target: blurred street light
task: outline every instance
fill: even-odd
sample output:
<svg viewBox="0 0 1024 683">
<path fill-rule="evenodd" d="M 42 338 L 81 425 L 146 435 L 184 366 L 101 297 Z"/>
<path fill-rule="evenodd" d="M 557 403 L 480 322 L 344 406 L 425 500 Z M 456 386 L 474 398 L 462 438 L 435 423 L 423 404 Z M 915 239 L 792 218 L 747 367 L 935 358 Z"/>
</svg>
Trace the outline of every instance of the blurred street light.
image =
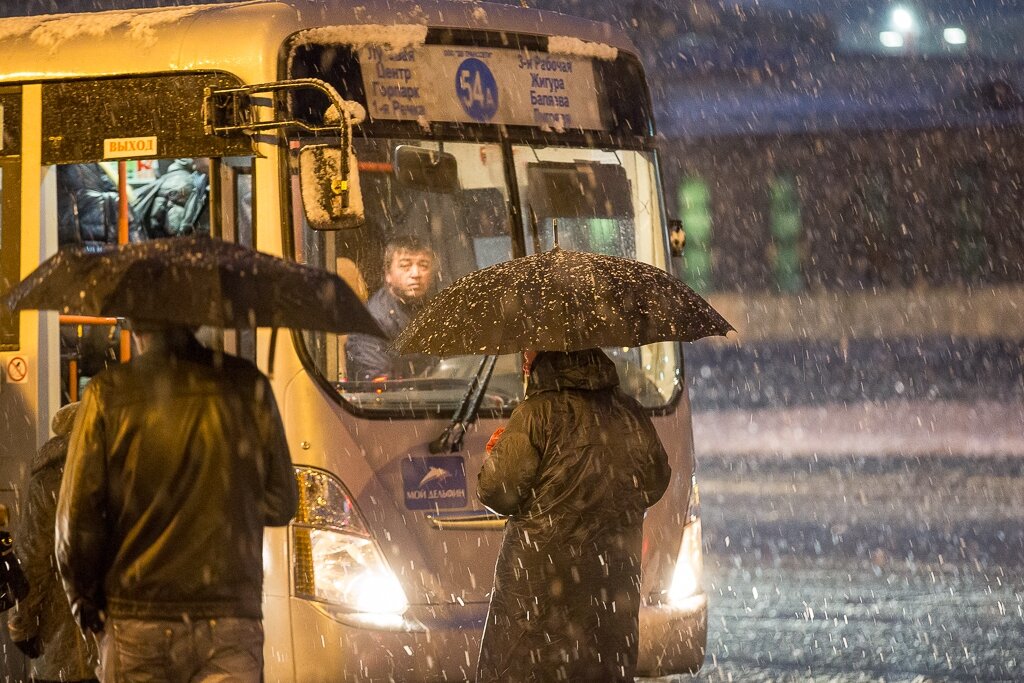
<svg viewBox="0 0 1024 683">
<path fill-rule="evenodd" d="M 917 31 L 918 27 L 917 20 L 911 11 L 904 7 L 895 7 L 891 14 L 890 20 L 892 28 L 902 34 L 909 34 Z"/>
<path fill-rule="evenodd" d="M 879 35 L 879 39 L 882 45 L 888 48 L 902 48 L 904 45 L 904 37 L 898 32 L 889 30 L 891 31 L 882 31 Z"/>
<path fill-rule="evenodd" d="M 965 45 L 967 42 L 967 36 L 965 30 L 959 27 L 948 27 L 943 30 L 943 38 L 945 42 L 951 45 Z"/>
</svg>

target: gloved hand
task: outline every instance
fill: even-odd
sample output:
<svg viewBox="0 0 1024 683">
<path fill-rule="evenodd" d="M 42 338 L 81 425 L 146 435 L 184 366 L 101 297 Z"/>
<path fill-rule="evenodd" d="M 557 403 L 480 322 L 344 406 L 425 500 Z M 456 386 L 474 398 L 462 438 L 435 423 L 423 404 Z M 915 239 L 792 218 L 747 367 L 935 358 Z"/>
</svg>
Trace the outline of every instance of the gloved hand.
<svg viewBox="0 0 1024 683">
<path fill-rule="evenodd" d="M 14 645 L 26 656 L 31 659 L 38 658 L 42 653 L 42 646 L 41 641 L 38 636 L 34 636 L 26 640 L 14 641 Z"/>
</svg>

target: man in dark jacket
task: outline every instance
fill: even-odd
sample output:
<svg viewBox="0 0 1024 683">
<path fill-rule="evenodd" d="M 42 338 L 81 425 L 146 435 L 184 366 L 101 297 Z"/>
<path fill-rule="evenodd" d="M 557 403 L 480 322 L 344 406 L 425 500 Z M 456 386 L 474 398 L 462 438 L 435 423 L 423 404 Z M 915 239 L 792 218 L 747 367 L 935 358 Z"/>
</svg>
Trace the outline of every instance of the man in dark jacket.
<svg viewBox="0 0 1024 683">
<path fill-rule="evenodd" d="M 31 659 L 32 681 L 94 681 L 97 657 L 94 639 L 85 636 L 76 624 L 63 589 L 54 556 L 54 528 L 56 503 L 67 452 L 69 435 L 79 403 L 72 403 L 60 409 L 53 418 L 52 426 L 55 436 L 44 444 L 33 461 L 19 537 L 21 563 L 30 587 L 29 593 L 9 615 L 8 627 L 12 641 Z"/>
<path fill-rule="evenodd" d="M 408 354 L 400 356 L 388 352 L 388 343 L 400 334 L 422 307 L 433 285 L 436 272 L 436 258 L 431 248 L 414 237 L 401 237 L 388 242 L 384 257 L 384 285 L 370 297 L 366 306 L 387 336 L 388 341 L 371 335 L 351 334 L 346 343 L 346 375 L 349 380 L 399 379 L 419 376 L 435 364 L 435 359 L 422 354 Z"/>
<path fill-rule="evenodd" d="M 478 497 L 487 507 L 509 517 L 496 566 L 493 590 L 479 658 L 477 681 L 633 681 L 637 655 L 643 511 L 662 497 L 670 481 L 670 467 L 654 427 L 641 405 L 620 391 L 614 364 L 600 349 L 573 352 L 542 352 L 524 368 L 529 372 L 527 399 L 515 409 L 504 431 L 498 436 L 478 478 Z"/>
<path fill-rule="evenodd" d="M 126 365 L 113 366 L 95 376 L 87 386 L 72 434 L 57 512 L 57 557 L 71 607 L 83 627 L 103 634 L 100 647 L 101 677 L 104 681 L 141 680 L 183 681 L 202 680 L 216 671 L 234 681 L 259 681 L 262 674 L 261 596 L 263 576 L 262 553 L 263 527 L 286 525 L 296 512 L 297 487 L 278 410 L 267 378 L 248 361 L 210 351 L 199 344 L 189 328 L 140 328 L 135 324 L 135 339 L 142 353 Z"/>
<path fill-rule="evenodd" d="M 90 251 L 97 251 L 118 242 L 119 192 L 116 184 L 99 163 L 58 165 L 57 174 L 58 202 L 58 241 L 60 246 L 79 245 Z M 129 206 L 129 238 L 133 243 L 142 239 L 135 215 Z"/>
</svg>

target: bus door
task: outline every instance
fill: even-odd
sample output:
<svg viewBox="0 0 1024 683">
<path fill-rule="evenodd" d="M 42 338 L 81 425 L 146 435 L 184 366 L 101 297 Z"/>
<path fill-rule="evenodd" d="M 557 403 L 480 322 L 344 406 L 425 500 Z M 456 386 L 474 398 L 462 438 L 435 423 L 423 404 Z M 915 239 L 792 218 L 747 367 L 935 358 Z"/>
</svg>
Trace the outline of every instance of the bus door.
<svg viewBox="0 0 1024 683">
<path fill-rule="evenodd" d="M 224 74 L 181 73 L 51 83 L 42 85 L 42 163 L 47 166 L 44 199 L 52 217 L 43 224 L 56 227 L 57 248 L 75 246 L 89 250 L 100 250 L 116 244 L 185 235 L 206 234 L 252 245 L 251 213 L 252 146 L 248 138 L 206 135 L 203 125 L 202 103 L 205 87 L 220 88 L 236 85 L 238 80 Z M 126 360 L 130 353 L 124 319 L 84 319 L 71 313 L 60 318 L 59 362 L 60 368 L 60 404 L 78 399 L 89 378 L 110 364 Z M 254 355 L 251 332 L 221 334 L 218 330 L 207 340 L 217 346 L 228 345 L 228 351 Z"/>
</svg>

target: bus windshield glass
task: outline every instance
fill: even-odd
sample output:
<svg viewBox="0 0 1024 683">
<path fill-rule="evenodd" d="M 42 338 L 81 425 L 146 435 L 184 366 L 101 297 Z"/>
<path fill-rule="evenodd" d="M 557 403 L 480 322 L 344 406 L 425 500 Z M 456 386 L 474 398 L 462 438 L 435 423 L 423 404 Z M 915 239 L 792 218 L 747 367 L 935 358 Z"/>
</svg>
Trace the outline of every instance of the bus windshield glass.
<svg viewBox="0 0 1024 683">
<path fill-rule="evenodd" d="M 446 142 L 405 139 L 368 138 L 355 140 L 366 221 L 360 228 L 338 231 L 315 231 L 304 222 L 298 177 L 292 178 L 295 233 L 298 257 L 310 264 L 338 273 L 365 301 L 385 332 L 393 339 L 433 294 L 467 273 L 513 258 L 516 244 L 525 244 L 527 254 L 553 247 L 556 232 L 563 248 L 627 257 L 666 267 L 663 231 L 655 164 L 649 152 L 565 147 L 536 147 L 483 142 Z M 306 347 L 319 373 L 357 411 L 383 415 L 445 415 L 458 407 L 481 365 L 481 357 L 437 358 L 417 355 L 393 356 L 385 341 L 359 335 L 342 336 L 317 332 L 305 332 Z M 649 408 L 662 408 L 674 400 L 681 386 L 681 360 L 675 343 L 659 343 L 636 349 L 605 349 L 616 363 L 623 388 Z M 524 392 L 520 358 L 508 355 L 499 357 L 481 405 L 483 412 L 503 411 L 521 401 Z M 518 212 L 512 209 L 513 196 L 519 198 Z M 295 143 L 292 152 L 298 155 L 301 143 Z M 583 186 L 589 191 L 566 191 Z"/>
</svg>

